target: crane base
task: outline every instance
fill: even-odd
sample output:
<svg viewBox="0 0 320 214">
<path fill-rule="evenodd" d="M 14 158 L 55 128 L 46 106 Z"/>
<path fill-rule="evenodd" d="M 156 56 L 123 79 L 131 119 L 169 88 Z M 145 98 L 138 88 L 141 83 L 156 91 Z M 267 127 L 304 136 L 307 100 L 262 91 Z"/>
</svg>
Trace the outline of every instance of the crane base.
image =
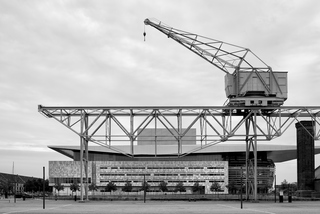
<svg viewBox="0 0 320 214">
<path fill-rule="evenodd" d="M 283 105 L 283 104 L 285 100 L 283 99 L 272 97 L 239 97 L 237 98 L 230 98 L 228 103 L 227 106 L 273 106 L 277 107 Z"/>
</svg>

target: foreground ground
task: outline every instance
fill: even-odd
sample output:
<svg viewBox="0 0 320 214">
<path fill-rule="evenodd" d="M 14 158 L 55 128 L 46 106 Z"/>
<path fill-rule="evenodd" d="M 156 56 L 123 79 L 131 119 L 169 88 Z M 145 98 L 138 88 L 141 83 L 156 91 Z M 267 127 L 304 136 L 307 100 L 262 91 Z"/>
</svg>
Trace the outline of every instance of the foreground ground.
<svg viewBox="0 0 320 214">
<path fill-rule="evenodd" d="M 241 205 L 239 201 L 199 201 L 195 202 L 181 201 L 146 201 L 146 204 L 142 201 L 99 201 L 77 202 L 69 200 L 61 201 L 47 200 L 45 203 L 45 209 L 43 209 L 43 201 L 38 199 L 28 199 L 25 201 L 17 199 L 16 204 L 14 201 L 4 200 L 0 200 L 0 214 L 4 214 L 17 213 L 21 214 L 26 213 L 53 213 L 57 214 L 61 213 L 76 214 L 84 213 L 97 214 L 101 213 L 120 214 L 172 214 L 191 214 L 195 213 L 208 214 L 216 213 L 223 214 L 246 213 L 250 214 L 255 213 L 278 214 L 288 213 L 293 214 L 316 214 L 320 213 L 320 201 L 303 201 L 288 203 L 261 202 L 257 203 L 247 202 L 243 202 L 243 209 L 241 209 Z"/>
</svg>

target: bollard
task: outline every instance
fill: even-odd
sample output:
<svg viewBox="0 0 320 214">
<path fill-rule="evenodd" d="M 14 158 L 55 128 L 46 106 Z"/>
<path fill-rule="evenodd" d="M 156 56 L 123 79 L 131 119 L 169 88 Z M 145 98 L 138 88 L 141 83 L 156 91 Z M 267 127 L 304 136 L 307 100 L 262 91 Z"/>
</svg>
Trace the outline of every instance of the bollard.
<svg viewBox="0 0 320 214">
<path fill-rule="evenodd" d="M 281 194 L 279 197 L 279 203 L 283 203 L 283 196 Z"/>
<path fill-rule="evenodd" d="M 283 203 L 283 192 L 282 189 L 279 193 L 279 203 Z"/>
</svg>

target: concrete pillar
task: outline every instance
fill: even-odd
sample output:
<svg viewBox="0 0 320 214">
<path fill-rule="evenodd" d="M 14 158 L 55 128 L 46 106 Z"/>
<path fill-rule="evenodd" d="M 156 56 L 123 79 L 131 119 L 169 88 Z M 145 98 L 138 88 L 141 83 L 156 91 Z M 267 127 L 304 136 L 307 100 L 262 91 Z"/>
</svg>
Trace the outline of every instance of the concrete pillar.
<svg viewBox="0 0 320 214">
<path fill-rule="evenodd" d="M 311 136 L 314 136 L 314 121 L 300 121 L 300 123 L 296 123 L 297 139 L 297 172 L 298 186 L 298 190 L 314 190 L 314 173 L 315 169 L 314 150 L 314 138 Z"/>
</svg>

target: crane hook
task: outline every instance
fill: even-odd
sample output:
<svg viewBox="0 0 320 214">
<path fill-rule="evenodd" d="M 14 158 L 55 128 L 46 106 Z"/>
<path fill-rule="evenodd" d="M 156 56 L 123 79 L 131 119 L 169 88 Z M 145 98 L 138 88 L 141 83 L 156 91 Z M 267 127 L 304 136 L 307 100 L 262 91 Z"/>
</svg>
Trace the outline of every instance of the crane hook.
<svg viewBox="0 0 320 214">
<path fill-rule="evenodd" d="M 146 38 L 145 26 L 144 24 L 144 30 L 143 34 L 144 38 L 144 41 L 146 41 L 145 36 Z"/>
</svg>

